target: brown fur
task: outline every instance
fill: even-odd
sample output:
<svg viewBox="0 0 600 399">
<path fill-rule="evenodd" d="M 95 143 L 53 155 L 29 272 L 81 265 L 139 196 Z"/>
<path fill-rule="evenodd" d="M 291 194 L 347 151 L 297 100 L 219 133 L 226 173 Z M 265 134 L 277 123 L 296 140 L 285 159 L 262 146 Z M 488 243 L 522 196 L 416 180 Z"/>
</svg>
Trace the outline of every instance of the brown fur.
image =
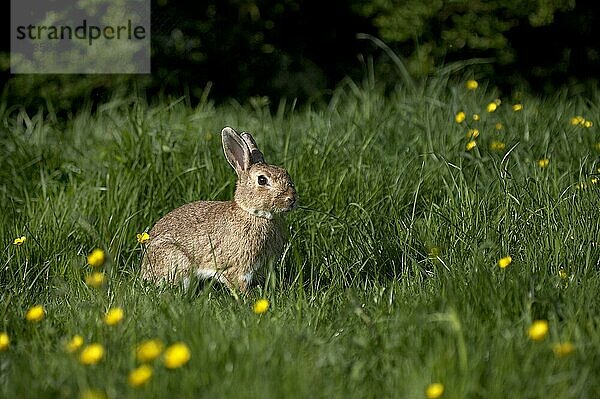
<svg viewBox="0 0 600 399">
<path fill-rule="evenodd" d="M 222 133 L 226 157 L 239 175 L 233 201 L 200 201 L 187 204 L 175 209 L 159 220 L 149 233 L 150 238 L 142 265 L 142 277 L 157 282 L 165 281 L 174 282 L 194 274 L 202 278 L 215 278 L 232 288 L 236 287 L 246 293 L 254 275 L 271 257 L 280 255 L 286 242 L 281 221 L 277 214 L 291 210 L 296 205 L 297 195 L 290 177 L 284 169 L 263 163 L 263 158 L 251 136 L 245 133 L 240 137 L 233 129 L 225 128 Z M 258 175 L 268 178 L 269 185 L 258 185 Z"/>
</svg>

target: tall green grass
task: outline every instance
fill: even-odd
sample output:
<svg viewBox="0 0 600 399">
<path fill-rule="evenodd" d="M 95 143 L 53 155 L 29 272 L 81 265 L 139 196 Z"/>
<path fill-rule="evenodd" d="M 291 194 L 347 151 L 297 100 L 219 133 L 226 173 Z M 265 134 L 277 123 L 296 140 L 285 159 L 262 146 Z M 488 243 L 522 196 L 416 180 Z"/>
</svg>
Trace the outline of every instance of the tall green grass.
<svg viewBox="0 0 600 399">
<path fill-rule="evenodd" d="M 207 101 L 193 108 L 181 100 L 147 103 L 142 97 L 121 98 L 66 118 L 42 111 L 33 114 L 7 104 L 1 106 L 0 157 L 0 331 L 7 331 L 12 343 L 0 356 L 0 397 L 77 397 L 94 388 L 109 397 L 424 397 L 427 385 L 436 381 L 445 385 L 444 398 L 543 398 L 591 398 L 600 397 L 599 198 L 599 99 L 572 98 L 561 92 L 553 98 L 505 98 L 493 114 L 485 106 L 499 95 L 491 87 L 468 91 L 463 86 L 436 79 L 406 91 L 401 88 L 385 95 L 370 82 L 359 85 L 349 80 L 335 92 L 329 104 L 301 107 L 283 101 L 274 112 L 259 98 L 244 106 L 234 103 L 217 107 Z M 168 210 L 197 199 L 230 199 L 236 178 L 222 154 L 219 131 L 225 125 L 252 132 L 269 162 L 287 167 L 296 184 L 302 207 L 287 218 L 291 238 L 283 259 L 269 267 L 265 282 L 246 299 L 237 300 L 216 283 L 192 290 L 148 286 L 139 277 L 141 250 L 135 234 L 147 230 Z M 129 387 L 126 376 L 136 365 L 134 346 L 146 338 L 186 342 L 192 353 L 190 362 L 178 370 L 167 370 L 157 358 L 152 379 L 142 388 Z M 97 366 L 84 366 L 63 347 L 74 334 L 104 345 L 107 354 Z M 106 284 L 98 290 L 85 285 L 86 255 L 96 246 L 107 251 Z M 527 328 L 538 318 L 549 322 L 549 334 L 541 343 L 528 339 Z M 126 310 L 123 322 L 110 328 L 102 322 L 102 314 L 115 305 Z M 24 321 L 24 313 L 33 304 L 44 304 L 47 316 L 37 324 Z M 268 298 L 272 306 L 264 315 L 254 315 L 250 305 L 261 296 Z M 564 358 L 553 355 L 553 344 L 569 341 L 576 349 Z M 478 128 L 477 148 L 465 151 L 467 130 Z M 595 123 L 589 129 L 569 122 L 577 114 Z M 510 254 L 513 262 L 505 269 L 498 268 L 497 260 Z M 465 123 L 453 121 L 458 110 L 468 114 Z M 506 144 L 500 152 L 489 149 L 493 140 Z M 23 246 L 12 245 L 14 238 L 26 235 Z M 551 160 L 545 169 L 537 164 L 543 157 Z M 513 103 L 523 103 L 522 111 L 512 111 Z"/>
</svg>

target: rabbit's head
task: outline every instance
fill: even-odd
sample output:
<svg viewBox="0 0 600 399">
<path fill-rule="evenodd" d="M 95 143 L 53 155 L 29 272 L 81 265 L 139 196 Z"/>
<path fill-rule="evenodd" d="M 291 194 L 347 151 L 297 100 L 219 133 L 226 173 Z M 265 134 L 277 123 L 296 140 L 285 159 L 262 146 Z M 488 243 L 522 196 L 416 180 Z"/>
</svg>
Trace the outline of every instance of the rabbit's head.
<svg viewBox="0 0 600 399">
<path fill-rule="evenodd" d="M 275 213 L 291 211 L 297 204 L 297 194 L 293 182 L 285 169 L 265 163 L 263 155 L 250 134 L 245 132 L 240 135 L 233 129 L 226 126 L 222 131 L 222 140 L 225 156 L 238 175 L 234 199 L 237 205 L 251 214 L 263 218 L 272 219 Z"/>
</svg>

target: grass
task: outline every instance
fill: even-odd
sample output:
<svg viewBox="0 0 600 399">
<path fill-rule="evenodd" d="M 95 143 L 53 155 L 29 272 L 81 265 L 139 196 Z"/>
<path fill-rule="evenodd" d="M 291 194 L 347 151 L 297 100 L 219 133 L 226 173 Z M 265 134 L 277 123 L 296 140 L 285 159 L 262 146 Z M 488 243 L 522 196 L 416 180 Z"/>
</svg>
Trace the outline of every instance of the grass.
<svg viewBox="0 0 600 399">
<path fill-rule="evenodd" d="M 444 384 L 444 398 L 503 398 L 511 394 L 521 398 L 591 398 L 600 397 L 600 233 L 597 184 L 600 101 L 558 94 L 553 98 L 506 98 L 493 114 L 485 107 L 498 96 L 491 87 L 468 91 L 462 86 L 434 80 L 408 92 L 400 88 L 386 96 L 367 82 L 362 87 L 348 81 L 335 92 L 329 104 L 298 109 L 284 101 L 273 113 L 260 98 L 243 107 L 235 103 L 216 107 L 208 101 L 192 108 L 183 101 L 146 103 L 140 97 L 117 98 L 93 111 L 84 107 L 75 115 L 63 118 L 49 112 L 28 113 L 6 104 L 1 108 L 0 152 L 0 330 L 8 333 L 11 343 L 0 355 L 0 397 L 80 397 L 95 389 L 107 397 L 358 397 L 423 398 L 430 382 Z M 216 283 L 185 292 L 181 287 L 156 288 L 139 279 L 141 250 L 135 238 L 172 208 L 197 199 L 229 199 L 236 179 L 222 153 L 218 133 L 225 124 L 252 132 L 269 162 L 287 167 L 296 184 L 302 207 L 287 218 L 291 238 L 283 259 L 268 270 L 266 282 L 246 299 L 237 300 Z M 134 349 L 139 342 L 152 337 L 165 343 L 184 342 L 191 350 L 191 360 L 179 369 L 166 370 L 160 358 L 153 362 L 154 375 L 144 387 L 129 387 L 126 376 L 137 366 Z M 96 366 L 84 366 L 64 346 L 76 334 L 105 346 L 105 358 Z M 86 257 L 97 246 L 107 251 L 106 284 L 98 290 L 85 285 Z M 540 343 L 530 339 L 526 332 L 534 320 L 548 320 L 549 332 Z M 103 324 L 102 315 L 115 306 L 124 308 L 125 319 L 114 327 Z M 37 323 L 25 322 L 24 313 L 34 304 L 43 304 L 47 316 Z M 569 356 L 554 356 L 553 344 L 570 341 L 576 349 Z M 252 303 L 262 297 L 270 299 L 270 309 L 260 316 L 252 313 Z M 476 148 L 466 152 L 466 134 L 469 128 L 480 129 Z M 596 123 L 589 129 L 569 122 L 577 114 Z M 496 262 L 509 255 L 512 263 L 503 270 Z M 459 110 L 468 116 L 460 125 L 453 120 Z M 503 150 L 490 150 L 493 140 L 506 144 Z M 14 238 L 27 236 L 24 245 L 13 245 Z M 518 113 L 510 108 L 516 101 L 524 105 Z M 537 164 L 544 157 L 550 160 L 544 169 Z"/>
</svg>

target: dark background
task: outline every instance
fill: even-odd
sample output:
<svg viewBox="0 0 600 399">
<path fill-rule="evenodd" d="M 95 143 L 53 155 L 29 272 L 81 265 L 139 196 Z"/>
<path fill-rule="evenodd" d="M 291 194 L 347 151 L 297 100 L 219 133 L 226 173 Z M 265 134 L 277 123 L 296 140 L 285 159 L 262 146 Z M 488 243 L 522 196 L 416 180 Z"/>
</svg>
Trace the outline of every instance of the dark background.
<svg viewBox="0 0 600 399">
<path fill-rule="evenodd" d="M 578 94 L 596 89 L 600 72 L 600 7 L 597 2 L 555 0 L 546 2 L 498 1 L 388 1 L 384 0 L 316 1 L 312 0 L 254 1 L 228 0 L 206 1 L 152 0 L 152 75 L 10 75 L 9 9 L 4 14 L 6 34 L 0 48 L 0 78 L 3 83 L 2 98 L 10 104 L 28 107 L 51 106 L 56 109 L 76 109 L 84 101 L 95 103 L 104 101 L 116 92 L 139 92 L 151 98 L 185 95 L 192 104 L 207 97 L 217 102 L 233 99 L 242 103 L 251 97 L 266 96 L 274 100 L 284 97 L 306 102 L 325 101 L 338 83 L 345 77 L 360 81 L 371 69 L 380 85 L 394 86 L 402 83 L 398 69 L 383 49 L 370 40 L 356 38 L 358 33 L 366 33 L 381 39 L 401 60 L 416 81 L 441 74 L 445 65 L 456 65 L 452 72 L 456 79 L 472 77 L 489 81 L 505 92 L 527 90 L 546 95 L 565 88 Z"/>
</svg>

